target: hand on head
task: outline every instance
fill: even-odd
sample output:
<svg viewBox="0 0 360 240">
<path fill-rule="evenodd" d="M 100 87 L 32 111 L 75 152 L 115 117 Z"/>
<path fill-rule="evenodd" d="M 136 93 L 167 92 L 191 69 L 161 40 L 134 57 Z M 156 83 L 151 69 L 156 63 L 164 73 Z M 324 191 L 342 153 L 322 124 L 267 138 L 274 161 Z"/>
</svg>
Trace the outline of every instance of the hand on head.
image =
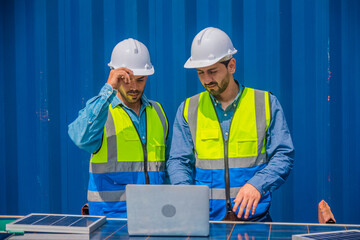
<svg viewBox="0 0 360 240">
<path fill-rule="evenodd" d="M 133 71 L 130 70 L 130 69 L 122 67 L 123 68 L 112 69 L 110 72 L 107 82 L 109 84 L 114 88 L 112 89 L 118 90 L 122 81 L 124 81 L 124 83 L 129 84 L 134 75 L 133 76 Z"/>
</svg>

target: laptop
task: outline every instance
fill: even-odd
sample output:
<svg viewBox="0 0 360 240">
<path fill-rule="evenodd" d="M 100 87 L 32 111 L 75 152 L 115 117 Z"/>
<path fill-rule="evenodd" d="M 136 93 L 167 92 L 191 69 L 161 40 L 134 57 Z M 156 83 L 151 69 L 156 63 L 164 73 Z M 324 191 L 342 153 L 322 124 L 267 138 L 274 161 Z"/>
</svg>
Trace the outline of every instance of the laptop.
<svg viewBox="0 0 360 240">
<path fill-rule="evenodd" d="M 187 185 L 132 185 L 130 184 L 126 186 L 126 196 L 128 227 L 128 232 L 130 236 L 209 236 L 209 189 L 207 186 Z"/>
</svg>

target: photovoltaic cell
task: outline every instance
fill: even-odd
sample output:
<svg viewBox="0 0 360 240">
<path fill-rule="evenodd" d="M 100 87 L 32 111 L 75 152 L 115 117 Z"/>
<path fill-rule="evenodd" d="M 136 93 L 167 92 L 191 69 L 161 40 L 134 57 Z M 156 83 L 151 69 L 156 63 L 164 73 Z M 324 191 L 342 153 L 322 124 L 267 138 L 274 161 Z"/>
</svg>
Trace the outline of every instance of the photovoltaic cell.
<svg viewBox="0 0 360 240">
<path fill-rule="evenodd" d="M 86 218 L 81 218 L 83 219 L 80 219 L 69 226 L 78 227 L 85 227 L 90 225 L 95 221 L 92 221 Z"/>
<path fill-rule="evenodd" d="M 80 219 L 79 217 L 75 217 L 67 216 L 65 217 L 64 217 L 59 221 L 53 224 L 53 226 L 69 226 Z"/>
<path fill-rule="evenodd" d="M 48 215 L 32 215 L 28 217 L 23 219 L 24 220 L 19 221 L 13 224 L 32 224 L 42 219 Z"/>
<path fill-rule="evenodd" d="M 64 217 L 62 216 L 47 216 L 42 219 L 36 222 L 32 223 L 32 225 L 52 225 L 56 222 L 62 219 Z M 30 222 L 29 224 L 31 224 Z"/>
<path fill-rule="evenodd" d="M 340 239 L 345 240 L 356 240 L 360 239 L 360 231 L 356 230 L 348 230 L 346 231 L 341 231 L 327 232 L 311 234 L 293 235 L 293 240 L 336 240 Z"/>
</svg>

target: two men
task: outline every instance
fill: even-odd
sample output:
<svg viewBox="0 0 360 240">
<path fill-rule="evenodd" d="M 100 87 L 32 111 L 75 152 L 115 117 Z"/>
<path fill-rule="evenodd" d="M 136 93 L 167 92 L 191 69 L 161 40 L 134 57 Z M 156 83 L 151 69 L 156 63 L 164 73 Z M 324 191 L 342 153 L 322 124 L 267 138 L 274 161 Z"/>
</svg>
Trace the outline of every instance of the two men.
<svg viewBox="0 0 360 240">
<path fill-rule="evenodd" d="M 268 92 L 245 87 L 233 78 L 236 68 L 236 60 L 231 56 L 237 52 L 228 36 L 219 29 L 210 27 L 203 30 L 197 34 L 193 41 L 191 49 L 191 56 L 185 64 L 185 68 L 196 68 L 200 80 L 206 91 L 185 100 L 178 109 L 173 128 L 172 148 L 167 163 L 167 170 L 172 184 L 186 184 L 207 185 L 210 189 L 210 220 L 231 220 L 272 221 L 268 211 L 271 203 L 271 192 L 283 184 L 292 169 L 294 150 L 290 134 L 281 106 L 275 96 Z"/>
<path fill-rule="evenodd" d="M 174 125 L 170 156 L 167 162 L 167 170 L 172 184 L 188 184 L 207 185 L 210 189 L 210 220 L 231 220 L 272 221 L 268 211 L 271 203 L 271 192 L 284 183 L 293 165 L 294 150 L 291 138 L 280 103 L 271 93 L 241 86 L 233 77 L 236 69 L 236 60 L 231 56 L 237 52 L 228 36 L 221 29 L 207 28 L 196 35 L 192 44 L 191 55 L 184 68 L 196 68 L 200 80 L 206 91 L 185 100 L 178 109 Z M 138 53 L 148 53 L 146 47 L 136 40 L 129 39 L 120 43 L 114 49 L 110 65 L 113 69 L 110 73 L 108 81 L 98 96 L 88 101 L 87 106 L 80 111 L 78 119 L 69 126 L 69 133 L 74 142 L 80 147 L 92 153 L 88 196 L 90 214 L 106 215 L 110 217 L 126 217 L 125 197 L 123 193 L 126 183 L 145 183 L 161 184 L 164 180 L 165 145 L 168 128 L 166 116 L 158 103 L 150 102 L 142 95 L 147 76 L 153 73 L 150 57 L 140 58 Z"/>
<path fill-rule="evenodd" d="M 127 218 L 126 209 L 125 188 L 127 184 L 162 184 L 165 179 L 165 148 L 168 131 L 168 120 L 160 104 L 154 101 L 148 100 L 143 93 L 148 76 L 154 74 L 154 69 L 151 63 L 148 50 L 145 45 L 138 41 L 130 38 L 118 43 L 113 50 L 109 65 L 111 69 L 107 82 L 102 88 L 99 94 L 88 101 L 84 109 L 80 111 L 77 119 L 69 125 L 68 135 L 78 147 L 92 153 L 90 163 L 88 192 L 89 214 L 94 215 L 104 215 L 108 217 Z"/>
</svg>

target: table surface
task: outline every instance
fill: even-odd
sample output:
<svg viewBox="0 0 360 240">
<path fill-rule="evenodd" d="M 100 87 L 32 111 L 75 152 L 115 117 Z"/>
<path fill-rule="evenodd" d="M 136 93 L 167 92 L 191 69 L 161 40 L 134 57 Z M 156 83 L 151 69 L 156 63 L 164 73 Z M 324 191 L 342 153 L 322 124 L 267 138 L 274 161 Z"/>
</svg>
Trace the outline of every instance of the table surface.
<svg viewBox="0 0 360 240">
<path fill-rule="evenodd" d="M 126 219 L 111 219 L 110 217 L 104 225 L 97 229 L 90 235 L 90 239 L 150 239 L 175 239 L 179 240 L 186 239 L 220 239 L 257 240 L 292 239 L 292 235 L 297 234 L 301 234 L 336 231 L 351 230 L 353 229 L 360 230 L 360 225 L 327 224 L 293 223 L 257 223 L 235 222 L 218 222 L 210 221 L 210 237 L 157 237 L 153 236 L 135 237 L 129 237 L 127 230 L 127 223 Z M 15 220 L 21 216 L 0 216 L 0 220 Z"/>
</svg>

